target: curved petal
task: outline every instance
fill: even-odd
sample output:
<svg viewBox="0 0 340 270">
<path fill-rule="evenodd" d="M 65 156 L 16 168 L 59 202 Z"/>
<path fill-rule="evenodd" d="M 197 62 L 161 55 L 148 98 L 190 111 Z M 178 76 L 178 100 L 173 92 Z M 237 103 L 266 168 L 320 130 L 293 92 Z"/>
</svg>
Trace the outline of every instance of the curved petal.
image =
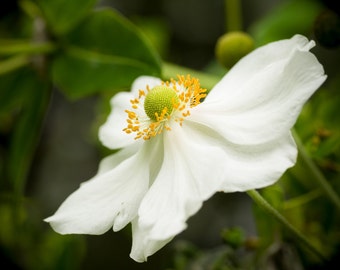
<svg viewBox="0 0 340 270">
<path fill-rule="evenodd" d="M 133 240 L 132 247 L 130 255 L 131 258 L 138 262 L 142 262 L 147 261 L 147 257 L 153 254 L 159 250 L 172 240 L 172 238 L 171 238 L 164 240 L 155 240 L 148 238 L 148 230 L 143 229 L 139 226 L 138 225 L 138 220 L 136 217 L 136 219 L 132 221 L 132 228 Z"/>
<path fill-rule="evenodd" d="M 81 184 L 80 188 L 70 195 L 62 204 L 54 215 L 46 219 L 55 231 L 62 234 L 101 234 L 107 231 L 111 226 L 116 231 L 120 230 L 135 217 L 141 200 L 148 189 L 149 181 L 149 166 L 147 156 L 147 149 L 144 147 L 137 152 L 130 149 L 124 149 L 116 155 L 111 156 L 104 160 L 101 165 L 101 169 L 97 175 L 92 179 Z M 113 163 L 110 170 L 109 163 Z"/>
<path fill-rule="evenodd" d="M 289 132 L 279 140 L 273 141 L 263 145 L 249 146 L 244 146 L 232 144 L 208 127 L 187 120 L 182 129 L 174 126 L 171 132 L 165 134 L 164 162 L 157 178 L 142 201 L 137 217 L 133 224 L 133 244 L 130 256 L 137 261 L 144 261 L 170 241 L 177 234 L 186 228 L 186 220 L 200 209 L 203 201 L 207 199 L 217 191 L 232 192 L 261 188 L 272 184 L 279 179 L 284 172 L 295 163 L 297 151 L 294 141 Z"/>
<path fill-rule="evenodd" d="M 180 153 L 184 158 L 189 159 L 197 165 L 188 163 L 188 166 L 201 174 L 202 178 L 197 178 L 196 182 L 200 188 L 200 192 L 205 200 L 217 191 L 232 192 L 244 191 L 261 188 L 271 185 L 277 181 L 287 169 L 291 167 L 296 163 L 297 153 L 297 148 L 294 139 L 289 131 L 282 137 L 264 144 L 254 145 L 237 145 L 227 141 L 215 131 L 206 126 L 190 121 L 186 121 L 183 125 L 187 138 L 203 147 L 200 155 L 204 155 L 204 161 L 201 157 L 197 159 L 197 153 L 200 153 L 195 149 L 191 147 L 191 157 Z M 203 169 L 197 168 L 203 164 L 205 165 Z"/>
<path fill-rule="evenodd" d="M 255 51 L 241 60 L 221 81 L 208 95 L 205 101 L 192 111 L 191 120 L 207 125 L 216 130 L 228 140 L 234 143 L 252 145 L 264 143 L 284 136 L 294 124 L 301 110 L 303 105 L 314 92 L 326 79 L 323 68 L 312 53 L 307 51 L 313 44 L 300 36 L 296 36 L 291 39 L 272 43 Z"/>
<path fill-rule="evenodd" d="M 134 139 L 135 134 L 127 134 L 122 130 L 127 127 L 127 113 L 124 111 L 131 108 L 130 100 L 138 97 L 138 92 L 140 88 L 145 90 L 147 85 L 152 88 L 153 87 L 160 84 L 161 80 L 157 78 L 148 76 L 141 76 L 136 79 L 133 83 L 131 88 L 131 92 L 121 92 L 115 95 L 111 100 L 111 104 L 112 110 L 105 123 L 100 127 L 99 134 L 99 138 L 103 145 L 111 149 L 118 149 L 132 144 L 136 142 Z"/>
<path fill-rule="evenodd" d="M 291 57 L 291 54 L 296 51 L 308 51 L 315 46 L 314 41 L 310 41 L 305 37 L 301 35 L 296 35 L 289 39 L 281 40 L 269 43 L 256 49 L 238 61 L 209 93 L 205 100 L 219 100 L 223 95 L 225 98 L 225 102 L 235 95 L 236 96 L 240 95 L 247 99 L 239 89 L 243 89 L 242 85 L 245 84 L 254 77 L 256 77 L 261 70 L 264 70 L 269 68 L 276 63 L 284 62 Z"/>
<path fill-rule="evenodd" d="M 226 173 L 224 174 L 222 191 L 227 192 L 243 192 L 248 190 L 262 188 L 274 184 L 282 175 L 286 170 L 295 164 L 297 155 L 297 149 L 294 140 L 289 132 L 287 135 L 274 141 L 269 142 L 265 144 L 253 146 L 228 145 L 225 149 L 226 153 L 225 167 Z"/>
<path fill-rule="evenodd" d="M 224 170 L 222 165 L 215 161 L 223 158 L 225 152 L 217 145 L 211 145 L 209 142 L 209 136 L 197 130 L 192 126 L 183 126 L 183 128 L 176 124 L 173 124 L 171 132 L 164 133 L 164 160 L 159 173 L 155 181 L 142 201 L 138 214 L 138 220 L 134 226 L 135 228 L 134 239 L 131 257 L 140 260 L 146 260 L 146 257 L 154 253 L 177 234 L 186 228 L 186 220 L 200 209 L 203 201 L 207 199 L 217 191 L 221 189 L 221 174 Z"/>
<path fill-rule="evenodd" d="M 112 97 L 111 102 L 112 110 L 105 123 L 100 127 L 99 132 L 99 138 L 103 145 L 111 149 L 117 149 L 125 147 L 132 144 L 136 142 L 134 134 L 128 134 L 122 130 L 127 127 L 127 114 L 125 110 L 131 108 L 130 100 L 135 97 L 129 92 L 121 92 Z"/>
</svg>

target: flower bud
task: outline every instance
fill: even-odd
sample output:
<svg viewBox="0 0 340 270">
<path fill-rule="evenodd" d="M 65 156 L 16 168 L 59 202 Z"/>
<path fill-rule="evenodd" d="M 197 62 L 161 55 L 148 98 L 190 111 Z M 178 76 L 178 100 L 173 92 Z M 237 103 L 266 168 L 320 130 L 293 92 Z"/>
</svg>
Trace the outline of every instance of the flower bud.
<svg viewBox="0 0 340 270">
<path fill-rule="evenodd" d="M 225 34 L 218 39 L 215 50 L 216 57 L 219 62 L 224 66 L 229 69 L 244 56 L 250 52 L 254 49 L 254 42 L 251 36 L 246 33 L 239 31 L 230 32 Z"/>
</svg>

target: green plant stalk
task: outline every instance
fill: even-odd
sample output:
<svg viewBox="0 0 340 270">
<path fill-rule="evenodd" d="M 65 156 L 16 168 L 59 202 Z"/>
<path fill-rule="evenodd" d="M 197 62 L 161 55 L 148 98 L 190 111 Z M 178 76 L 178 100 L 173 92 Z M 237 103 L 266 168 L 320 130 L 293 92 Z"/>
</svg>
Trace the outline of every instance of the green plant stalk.
<svg viewBox="0 0 340 270">
<path fill-rule="evenodd" d="M 340 210 L 340 198 L 339 196 L 334 190 L 322 173 L 315 163 L 309 156 L 304 147 L 298 135 L 294 130 L 293 132 L 292 132 L 298 148 L 300 156 L 305 163 L 308 169 L 309 169 L 315 180 L 323 191 L 325 195 L 327 195 L 330 200 L 334 203 L 336 207 Z"/>
<path fill-rule="evenodd" d="M 312 244 L 309 241 L 304 235 L 300 232 L 283 216 L 274 208 L 262 197 L 260 193 L 255 190 L 251 190 L 247 191 L 247 193 L 253 200 L 256 203 L 264 210 L 270 215 L 272 216 L 278 221 L 295 237 L 303 244 L 312 252 L 320 258 L 321 260 L 326 261 L 326 256 L 317 248 Z"/>
<path fill-rule="evenodd" d="M 23 41 L 11 41 L 6 40 L 5 44 L 1 44 L 0 47 L 0 55 L 5 55 L 26 54 L 45 54 L 50 53 L 56 50 L 56 46 L 54 43 L 50 42 L 38 43 L 34 43 L 30 41 L 25 42 Z"/>
<path fill-rule="evenodd" d="M 10 72 L 14 70 L 22 67 L 28 64 L 29 62 L 29 57 L 26 55 L 18 55 L 16 56 L 15 56 L 5 60 L 2 60 L 0 63 L 0 75 Z"/>
<path fill-rule="evenodd" d="M 241 1 L 239 0 L 225 0 L 225 14 L 226 32 L 243 30 L 242 29 L 242 18 L 241 5 Z"/>
</svg>

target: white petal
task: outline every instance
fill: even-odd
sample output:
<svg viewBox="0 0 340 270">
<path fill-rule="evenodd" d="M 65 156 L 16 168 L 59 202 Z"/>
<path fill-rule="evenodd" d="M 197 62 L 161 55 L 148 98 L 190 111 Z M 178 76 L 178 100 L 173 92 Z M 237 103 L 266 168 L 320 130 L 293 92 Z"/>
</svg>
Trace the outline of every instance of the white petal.
<svg viewBox="0 0 340 270">
<path fill-rule="evenodd" d="M 247 81 L 252 79 L 252 77 L 256 77 L 259 71 L 266 69 L 276 63 L 287 60 L 295 50 L 303 51 L 307 51 L 313 47 L 314 47 L 315 43 L 300 35 L 296 35 L 290 39 L 281 40 L 269 43 L 256 49 L 241 59 L 222 79 L 210 92 L 206 100 L 214 99 L 219 100 L 222 95 L 229 98 L 235 95 L 242 95 L 239 89 L 243 89 L 242 85 L 247 83 Z"/>
<path fill-rule="evenodd" d="M 122 153 L 104 160 L 104 164 L 99 174 L 92 179 L 82 184 L 79 189 L 74 192 L 67 198 L 54 215 L 44 220 L 50 223 L 53 229 L 59 233 L 64 234 L 101 234 L 107 231 L 111 226 L 116 231 L 121 229 L 135 217 L 141 200 L 147 190 L 149 183 L 149 167 L 146 148 L 144 147 L 137 152 L 124 148 Z M 110 170 L 108 163 L 112 161 L 112 167 Z"/>
<path fill-rule="evenodd" d="M 185 135 L 180 139 L 188 145 L 195 143 L 201 146 L 201 150 L 192 147 L 187 151 L 188 155 L 181 151 L 180 155 L 185 159 L 190 160 L 188 163 L 188 168 L 192 168 L 200 177 L 196 177 L 196 183 L 199 188 L 199 192 L 204 200 L 210 197 L 214 192 L 219 191 L 229 192 L 244 191 L 261 188 L 271 185 L 277 181 L 287 169 L 291 167 L 295 164 L 297 155 L 297 148 L 290 131 L 284 136 L 273 141 L 257 145 L 238 145 L 228 142 L 216 132 L 208 127 L 189 121 L 183 122 L 183 128 Z M 179 148 L 185 148 L 186 146 L 178 144 Z"/>
<path fill-rule="evenodd" d="M 262 188 L 274 184 L 282 175 L 286 170 L 295 164 L 297 155 L 297 149 L 294 141 L 290 133 L 279 139 L 262 145 L 252 146 L 228 145 L 225 149 L 227 154 L 227 158 L 224 162 L 225 170 L 222 189 L 225 192 L 247 191 L 248 190 Z"/>
<path fill-rule="evenodd" d="M 232 192 L 261 188 L 272 184 L 279 179 L 284 172 L 296 162 L 297 150 L 294 141 L 289 133 L 280 139 L 263 145 L 251 146 L 242 146 L 229 143 L 222 137 L 208 127 L 185 120 L 182 130 L 178 130 L 175 125 L 172 131 L 166 134 L 165 140 L 164 163 L 157 178 L 143 200 L 136 219 L 133 224 L 133 244 L 130 256 L 137 261 L 144 261 L 167 243 L 172 240 L 174 236 L 186 228 L 186 219 L 198 211 L 204 201 L 217 191 Z"/>
<path fill-rule="evenodd" d="M 326 79 L 323 68 L 312 53 L 307 51 L 314 43 L 308 43 L 306 39 L 300 36 L 296 36 L 291 39 L 272 43 L 256 50 L 241 60 L 218 84 L 208 95 L 205 101 L 192 112 L 192 120 L 209 126 L 230 141 L 237 144 L 260 144 L 284 136 L 294 124 L 301 110 L 303 105 L 314 92 Z"/>
<path fill-rule="evenodd" d="M 129 92 L 121 92 L 112 97 L 111 102 L 112 110 L 105 123 L 100 127 L 99 132 L 99 138 L 103 145 L 111 149 L 117 149 L 125 147 L 132 144 L 136 142 L 134 138 L 136 134 L 128 134 L 122 130 L 127 127 L 127 113 L 124 111 L 131 108 L 130 100 L 136 98 Z"/>
<path fill-rule="evenodd" d="M 111 100 L 111 104 L 112 110 L 107 120 L 100 128 L 99 133 L 99 137 L 102 143 L 107 147 L 111 149 L 116 149 L 125 147 L 132 144 L 136 142 L 134 139 L 136 135 L 132 133 L 128 134 L 122 130 L 127 127 L 127 114 L 124 110 L 131 110 L 131 105 L 130 100 L 138 97 L 138 92 L 140 89 L 145 90 L 147 85 L 151 88 L 161 83 L 161 80 L 157 78 L 148 76 L 141 76 L 136 79 L 133 83 L 131 88 L 131 92 L 121 92 L 115 95 Z"/>
<path fill-rule="evenodd" d="M 144 230 L 138 226 L 138 220 L 136 219 L 132 221 L 132 228 L 133 240 L 132 247 L 130 255 L 131 258 L 138 262 L 142 262 L 147 261 L 147 257 L 153 254 L 159 250 L 172 240 L 172 238 L 171 238 L 164 240 L 153 240 L 148 238 L 148 231 L 144 229 Z"/>
<path fill-rule="evenodd" d="M 147 256 L 151 255 L 168 242 L 177 234 L 186 228 L 186 220 L 200 209 L 203 201 L 207 199 L 218 190 L 221 190 L 221 173 L 224 171 L 223 164 L 216 162 L 224 156 L 224 151 L 217 145 L 213 145 L 209 144 L 209 134 L 204 133 L 192 126 L 184 126 L 183 128 L 175 124 L 170 132 L 164 133 L 164 160 L 158 176 L 143 200 L 138 213 L 139 218 L 135 225 L 136 235 L 133 235 L 134 239 L 131 256 L 136 259 L 141 260 L 145 260 Z"/>
</svg>

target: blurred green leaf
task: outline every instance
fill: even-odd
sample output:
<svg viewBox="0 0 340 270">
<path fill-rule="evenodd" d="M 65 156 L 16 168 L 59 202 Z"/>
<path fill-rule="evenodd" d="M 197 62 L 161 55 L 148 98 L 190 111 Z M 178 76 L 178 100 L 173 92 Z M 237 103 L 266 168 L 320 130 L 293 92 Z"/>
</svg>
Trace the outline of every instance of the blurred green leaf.
<svg viewBox="0 0 340 270">
<path fill-rule="evenodd" d="M 17 195 L 20 195 L 24 189 L 25 181 L 33 156 L 36 145 L 39 139 L 41 125 L 44 118 L 46 109 L 49 101 L 50 92 L 46 83 L 41 81 L 35 74 L 30 74 L 29 72 L 24 76 L 24 80 L 16 82 L 15 88 L 11 88 L 13 92 L 25 93 L 25 99 L 23 102 L 18 119 L 11 138 L 7 160 L 8 175 L 12 191 Z"/>
<path fill-rule="evenodd" d="M 20 68 L 22 69 L 16 71 L 1 75 L 0 78 L 0 114 L 7 112 L 19 107 L 23 101 L 28 95 L 25 85 L 30 85 L 30 76 L 34 75 L 29 69 L 25 68 Z"/>
<path fill-rule="evenodd" d="M 328 81 L 328 88 L 324 87 L 317 92 L 304 107 L 304 108 L 296 124 L 296 128 L 307 151 L 310 155 L 313 158 L 320 164 L 330 164 L 323 169 L 333 170 L 337 170 L 337 166 L 339 166 L 340 149 L 340 116 L 339 112 L 340 100 L 340 94 L 338 90 L 340 86 L 339 76 Z"/>
<path fill-rule="evenodd" d="M 146 16 L 142 17 L 133 17 L 133 23 L 138 26 L 149 39 L 152 43 L 155 48 L 162 57 L 166 57 L 169 51 L 170 39 L 170 31 L 169 27 L 166 22 L 165 18 L 161 17 L 151 17 Z"/>
<path fill-rule="evenodd" d="M 42 236 L 41 242 L 35 251 L 36 255 L 35 260 L 30 261 L 31 269 L 42 269 L 60 270 L 58 269 L 68 270 L 81 269 L 80 264 L 81 266 L 82 259 L 85 254 L 86 248 L 85 238 L 83 236 L 75 235 L 60 235 L 51 230 Z"/>
<path fill-rule="evenodd" d="M 90 51 L 86 51 L 78 48 L 73 48 L 64 54 L 59 56 L 55 61 L 53 65 L 53 77 L 56 83 L 66 95 L 72 98 L 77 98 L 100 91 L 115 90 L 119 90 L 129 86 L 132 80 L 143 74 L 153 74 L 154 70 L 149 66 L 141 62 L 126 58 L 121 58 L 113 56 L 106 56 L 96 53 Z"/>
<path fill-rule="evenodd" d="M 26 215 L 25 210 L 22 206 L 18 207 L 16 206 L 14 209 L 12 202 L 11 204 L 10 196 L 5 197 L 2 193 L 0 196 L 0 225 L 1 223 L 0 230 L 0 245 L 8 248 L 13 246 L 17 238 L 18 232 L 16 231 L 18 227 L 16 226 L 18 223 L 22 223 L 25 219 Z"/>
<path fill-rule="evenodd" d="M 323 139 L 319 145 L 319 146 L 314 154 L 315 157 L 319 159 L 322 158 L 326 157 L 330 155 L 336 151 L 339 151 L 340 149 L 340 133 L 339 131 L 335 132 L 335 131 L 327 138 Z"/>
<path fill-rule="evenodd" d="M 313 24 L 315 19 L 322 7 L 318 1 L 308 0 L 291 0 L 289 1 L 284 1 L 278 7 L 271 11 L 268 15 L 251 26 L 250 31 L 256 41 L 258 46 L 277 40 L 289 38 L 296 34 L 310 35 L 313 31 Z"/>
<path fill-rule="evenodd" d="M 41 8 L 44 16 L 48 24 L 52 29 L 55 34 L 60 35 L 64 34 L 69 31 L 79 23 L 89 12 L 94 6 L 97 1 L 98 0 L 37 0 L 38 4 Z"/>
<path fill-rule="evenodd" d="M 66 50 L 56 56 L 53 65 L 53 78 L 55 83 L 71 98 L 77 98 L 100 91 L 115 90 L 115 91 L 130 87 L 132 80 L 141 75 L 151 75 L 160 76 L 160 59 L 143 35 L 132 24 L 117 13 L 109 9 L 106 9 L 92 13 L 81 25 L 68 35 L 67 40 Z"/>
</svg>

